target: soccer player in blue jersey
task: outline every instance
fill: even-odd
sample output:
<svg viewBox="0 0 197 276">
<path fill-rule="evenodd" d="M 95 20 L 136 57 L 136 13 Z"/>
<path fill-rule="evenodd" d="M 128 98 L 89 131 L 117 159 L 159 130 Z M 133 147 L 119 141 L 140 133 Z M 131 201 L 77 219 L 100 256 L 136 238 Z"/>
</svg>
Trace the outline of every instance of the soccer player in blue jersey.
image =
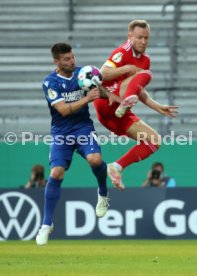
<svg viewBox="0 0 197 276">
<path fill-rule="evenodd" d="M 98 201 L 96 207 L 96 216 L 103 217 L 106 213 L 109 206 L 109 200 L 106 182 L 107 174 L 107 169 L 106 164 L 101 157 L 100 148 L 95 139 L 95 130 L 88 109 L 88 103 L 100 97 L 99 91 L 96 87 L 86 94 L 79 86 L 77 81 L 77 77 L 80 67 L 76 67 L 75 60 L 75 56 L 70 45 L 63 43 L 57 43 L 50 49 L 55 63 L 57 67 L 57 70 L 48 75 L 43 82 L 43 88 L 50 111 L 52 119 L 51 126 L 51 133 L 53 140 L 50 150 L 50 161 L 51 171 L 45 191 L 44 218 L 43 223 L 36 237 L 36 241 L 38 245 L 43 245 L 47 244 L 49 235 L 53 229 L 52 216 L 60 196 L 61 190 L 61 184 L 63 180 L 65 171 L 68 170 L 71 163 L 73 154 L 75 150 L 83 157 L 87 160 L 98 182 Z M 80 140 L 82 136 L 86 138 L 87 143 L 84 143 L 84 139 Z"/>
</svg>

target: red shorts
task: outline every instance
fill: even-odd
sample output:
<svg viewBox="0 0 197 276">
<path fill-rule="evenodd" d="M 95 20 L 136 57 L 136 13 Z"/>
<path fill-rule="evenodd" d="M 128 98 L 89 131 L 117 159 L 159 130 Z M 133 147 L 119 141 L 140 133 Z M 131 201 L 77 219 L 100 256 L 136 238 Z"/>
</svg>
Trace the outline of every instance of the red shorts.
<svg viewBox="0 0 197 276">
<path fill-rule="evenodd" d="M 127 135 L 127 131 L 132 124 L 140 120 L 135 114 L 130 111 L 127 111 L 125 115 L 121 118 L 117 118 L 115 115 L 115 112 L 119 105 L 119 103 L 113 103 L 113 105 L 109 106 L 109 102 L 108 99 L 101 98 L 94 101 L 94 105 L 96 110 L 98 119 L 101 123 L 103 125 L 108 129 L 118 135 L 118 136 L 123 135 Z"/>
<path fill-rule="evenodd" d="M 117 81 L 119 82 L 114 82 L 113 84 L 109 86 L 105 85 L 104 86 L 108 91 L 115 94 L 119 96 L 120 89 L 121 83 L 123 81 Z"/>
</svg>

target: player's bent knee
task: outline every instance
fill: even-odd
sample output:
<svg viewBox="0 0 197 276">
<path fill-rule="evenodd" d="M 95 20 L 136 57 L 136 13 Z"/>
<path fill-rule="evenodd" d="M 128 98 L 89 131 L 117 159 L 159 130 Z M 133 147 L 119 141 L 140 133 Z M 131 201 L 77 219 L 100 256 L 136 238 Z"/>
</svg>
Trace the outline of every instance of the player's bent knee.
<svg viewBox="0 0 197 276">
<path fill-rule="evenodd" d="M 161 145 L 162 141 L 161 135 L 157 134 L 159 133 L 155 133 L 153 134 L 152 134 L 148 137 L 144 139 L 142 139 L 140 140 L 146 142 L 144 143 L 148 143 L 148 144 L 153 146 L 154 150 L 155 151 L 159 149 Z"/>
<path fill-rule="evenodd" d="M 64 175 L 64 168 L 62 167 L 55 167 L 53 168 L 52 168 L 50 176 L 54 179 L 60 180 L 58 179 L 63 179 Z"/>
<path fill-rule="evenodd" d="M 155 150 L 158 150 L 160 147 L 162 142 L 161 135 L 157 134 L 154 134 L 152 138 L 151 136 L 151 141 L 150 142 L 153 146 L 154 144 Z"/>
<path fill-rule="evenodd" d="M 101 164 L 102 162 L 102 160 L 100 154 L 90 154 L 87 156 L 87 160 L 91 167 L 92 166 L 97 166 Z"/>
</svg>

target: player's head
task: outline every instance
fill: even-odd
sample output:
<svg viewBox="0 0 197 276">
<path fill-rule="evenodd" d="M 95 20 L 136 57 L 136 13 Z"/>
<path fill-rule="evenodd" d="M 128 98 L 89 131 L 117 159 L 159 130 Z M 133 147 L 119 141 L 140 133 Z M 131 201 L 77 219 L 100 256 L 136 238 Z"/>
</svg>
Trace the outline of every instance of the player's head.
<svg viewBox="0 0 197 276">
<path fill-rule="evenodd" d="M 164 165 L 160 162 L 157 162 L 153 163 L 152 167 L 151 178 L 152 180 L 156 180 L 161 179 L 162 176 L 163 178 L 164 169 Z"/>
<path fill-rule="evenodd" d="M 155 162 L 154 164 L 153 162 L 152 169 L 153 170 L 157 170 L 161 172 L 161 174 L 164 170 L 164 165 L 160 162 Z"/>
<path fill-rule="evenodd" d="M 65 43 L 57 43 L 52 46 L 51 51 L 52 57 L 53 55 L 54 62 L 57 66 L 61 74 L 61 71 L 65 73 L 71 73 L 74 71 L 75 67 L 75 56 L 70 45 Z"/>
<path fill-rule="evenodd" d="M 132 20 L 128 25 L 128 37 L 132 44 L 133 48 L 137 54 L 140 53 L 144 53 L 147 47 L 149 38 L 150 28 L 149 24 L 144 20 Z"/>
<path fill-rule="evenodd" d="M 33 177 L 35 181 L 44 179 L 45 178 L 44 175 L 44 167 L 41 165 L 36 165 L 32 167 L 32 171 Z"/>
</svg>

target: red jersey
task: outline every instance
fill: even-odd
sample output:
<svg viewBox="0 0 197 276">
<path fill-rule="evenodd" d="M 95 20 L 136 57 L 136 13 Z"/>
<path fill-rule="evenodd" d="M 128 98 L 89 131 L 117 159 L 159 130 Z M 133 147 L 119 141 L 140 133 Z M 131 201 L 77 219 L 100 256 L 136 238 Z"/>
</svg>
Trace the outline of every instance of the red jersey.
<svg viewBox="0 0 197 276">
<path fill-rule="evenodd" d="M 104 64 L 104 65 L 115 68 L 124 66 L 125 65 L 134 65 L 145 70 L 149 70 L 150 68 L 150 59 L 148 55 L 144 54 L 140 54 L 136 56 L 134 51 L 133 50 L 131 42 L 128 40 L 120 46 L 114 50 L 108 59 Z M 122 80 L 123 80 L 128 77 L 123 75 L 115 79 L 108 81 L 104 81 L 103 85 L 106 87 L 112 86 L 113 84 Z"/>
</svg>

